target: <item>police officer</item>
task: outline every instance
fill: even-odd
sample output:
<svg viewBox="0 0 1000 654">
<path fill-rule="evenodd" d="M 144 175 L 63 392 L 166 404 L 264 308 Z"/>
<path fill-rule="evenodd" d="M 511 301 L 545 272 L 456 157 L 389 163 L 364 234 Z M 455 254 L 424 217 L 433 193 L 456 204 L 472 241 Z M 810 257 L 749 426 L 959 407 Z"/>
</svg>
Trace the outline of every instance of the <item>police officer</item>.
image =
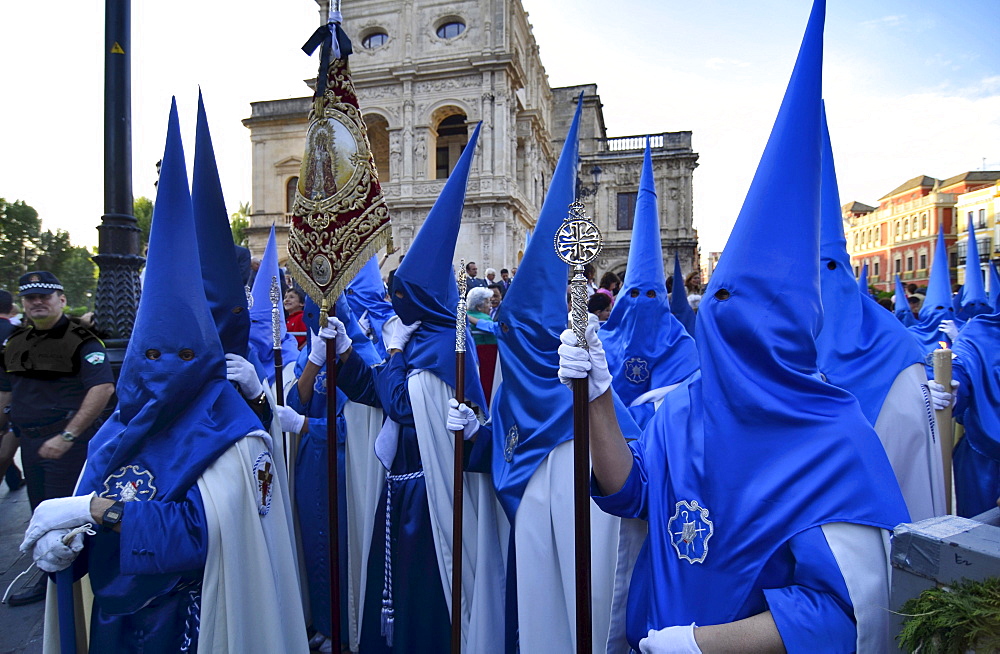
<svg viewBox="0 0 1000 654">
<path fill-rule="evenodd" d="M 0 431 L 5 431 L 9 424 L 19 442 L 29 500 L 32 510 L 44 500 L 72 494 L 87 455 L 87 442 L 99 425 L 99 418 L 114 394 L 114 379 L 102 342 L 91 332 L 65 316 L 66 296 L 58 279 L 49 271 L 25 273 L 19 280 L 19 295 L 22 301 L 26 323 L 12 333 L 0 351 Z M 12 607 L 44 599 L 45 579 L 44 575 L 37 585 L 9 599 Z"/>
</svg>

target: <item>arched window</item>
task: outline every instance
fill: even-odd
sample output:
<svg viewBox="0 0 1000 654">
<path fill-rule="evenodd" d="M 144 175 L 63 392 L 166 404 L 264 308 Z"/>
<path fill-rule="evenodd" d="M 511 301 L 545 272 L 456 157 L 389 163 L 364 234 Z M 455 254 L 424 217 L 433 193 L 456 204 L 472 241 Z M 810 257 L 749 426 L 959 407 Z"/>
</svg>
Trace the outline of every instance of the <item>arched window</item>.
<svg viewBox="0 0 1000 654">
<path fill-rule="evenodd" d="M 900 221 L 896 221 L 895 226 L 895 235 L 898 240 L 901 236 L 901 223 Z"/>
<path fill-rule="evenodd" d="M 436 33 L 439 38 L 446 39 L 455 38 L 464 32 L 466 27 L 465 23 L 460 20 L 452 19 L 442 24 L 437 28 Z"/>
<path fill-rule="evenodd" d="M 854 239 L 854 247 L 856 250 L 859 246 L 859 234 L 855 232 Z"/>
<path fill-rule="evenodd" d="M 468 141 L 467 117 L 460 112 L 446 117 L 437 124 L 437 136 L 435 148 L 435 179 L 444 179 L 448 178 Z"/>
<path fill-rule="evenodd" d="M 285 212 L 289 214 L 293 213 L 293 208 L 295 200 L 297 187 L 299 178 L 298 176 L 293 176 L 286 181 L 286 207 Z"/>
<path fill-rule="evenodd" d="M 928 216 L 926 212 L 921 215 L 921 229 L 925 231 L 928 227 Z"/>
<path fill-rule="evenodd" d="M 376 30 L 363 37 L 362 42 L 362 46 L 367 49 L 375 49 L 387 43 L 388 39 L 388 34 L 384 31 L 380 30 Z"/>
<path fill-rule="evenodd" d="M 364 119 L 371 148 L 380 184 L 391 180 L 392 173 L 390 166 L 388 124 L 385 118 L 377 114 L 368 114 Z"/>
<path fill-rule="evenodd" d="M 910 223 L 909 219 L 905 219 L 907 220 L 904 220 L 904 226 L 903 228 L 904 234 L 908 234 L 910 230 Z"/>
</svg>

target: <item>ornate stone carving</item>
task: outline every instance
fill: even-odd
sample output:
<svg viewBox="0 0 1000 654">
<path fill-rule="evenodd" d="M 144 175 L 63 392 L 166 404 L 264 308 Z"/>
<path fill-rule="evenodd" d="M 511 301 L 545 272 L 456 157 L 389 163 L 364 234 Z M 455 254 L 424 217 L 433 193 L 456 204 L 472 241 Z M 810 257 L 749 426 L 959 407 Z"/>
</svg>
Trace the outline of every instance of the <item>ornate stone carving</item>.
<svg viewBox="0 0 1000 654">
<path fill-rule="evenodd" d="M 441 92 L 478 86 L 481 82 L 481 77 L 477 75 L 469 75 L 460 77 L 423 81 L 419 81 L 414 84 L 414 92 L 419 94 L 437 92 Z"/>
</svg>

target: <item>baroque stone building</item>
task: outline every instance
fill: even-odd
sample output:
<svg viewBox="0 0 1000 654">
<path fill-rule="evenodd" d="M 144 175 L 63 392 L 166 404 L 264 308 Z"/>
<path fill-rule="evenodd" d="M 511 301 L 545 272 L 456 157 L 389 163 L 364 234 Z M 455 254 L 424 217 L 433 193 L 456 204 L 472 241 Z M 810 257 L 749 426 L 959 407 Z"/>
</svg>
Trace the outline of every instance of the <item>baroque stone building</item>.
<svg viewBox="0 0 1000 654">
<path fill-rule="evenodd" d="M 392 218 L 395 247 L 404 255 L 456 162 L 476 122 L 483 121 L 478 154 L 474 160 L 455 257 L 478 262 L 479 270 L 517 266 L 534 226 L 581 91 L 584 105 L 581 128 L 578 195 L 605 235 L 605 248 L 596 266 L 599 272 L 621 272 L 626 264 L 644 141 L 642 136 L 608 137 L 596 84 L 551 89 L 521 0 L 353 0 L 345 11 L 344 28 L 355 44 L 350 66 L 383 189 Z M 256 254 L 262 252 L 271 223 L 277 225 L 282 254 L 303 151 L 310 98 L 252 102 L 251 116 L 243 121 L 251 132 L 253 181 L 249 247 Z M 666 266 L 672 274 L 673 252 L 678 250 L 685 273 L 697 267 L 697 236 L 692 224 L 692 174 L 699 156 L 691 150 L 691 132 L 665 132 L 650 136 Z M 321 19 L 327 12 L 327 0 L 319 0 Z M 385 263 L 385 271 L 396 266 L 396 256 Z"/>
</svg>

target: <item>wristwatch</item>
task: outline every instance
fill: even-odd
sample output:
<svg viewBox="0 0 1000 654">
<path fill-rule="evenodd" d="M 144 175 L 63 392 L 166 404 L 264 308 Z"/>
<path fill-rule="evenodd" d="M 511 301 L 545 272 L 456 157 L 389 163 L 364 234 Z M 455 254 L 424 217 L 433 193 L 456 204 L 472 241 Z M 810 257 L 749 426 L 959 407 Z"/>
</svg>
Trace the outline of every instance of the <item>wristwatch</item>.
<svg viewBox="0 0 1000 654">
<path fill-rule="evenodd" d="M 67 430 L 60 433 L 62 439 L 66 442 L 73 443 L 77 442 L 78 437 L 71 432 Z"/>
<path fill-rule="evenodd" d="M 120 501 L 115 501 L 104 513 L 102 517 L 102 525 L 104 528 L 109 530 L 121 522 L 123 516 L 124 506 L 124 502 Z"/>
</svg>

